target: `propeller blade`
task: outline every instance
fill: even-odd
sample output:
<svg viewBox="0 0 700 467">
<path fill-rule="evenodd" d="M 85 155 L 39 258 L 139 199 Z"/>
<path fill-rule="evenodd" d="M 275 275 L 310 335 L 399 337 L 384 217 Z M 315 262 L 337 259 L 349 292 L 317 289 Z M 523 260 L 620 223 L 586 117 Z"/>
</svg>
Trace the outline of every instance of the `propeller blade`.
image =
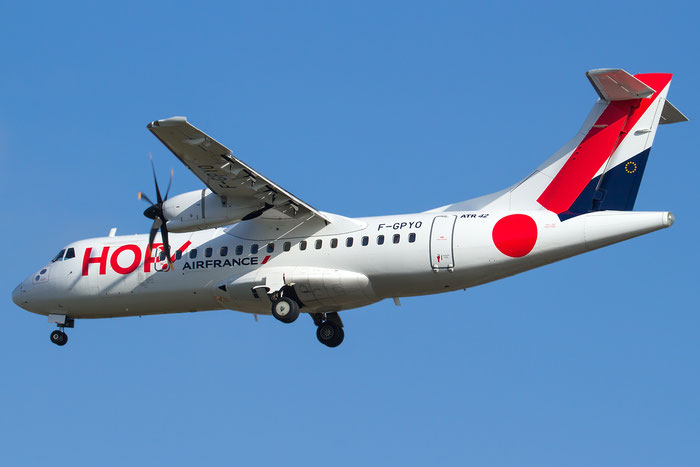
<svg viewBox="0 0 700 467">
<path fill-rule="evenodd" d="M 141 200 L 143 199 L 145 201 L 151 204 L 151 205 L 156 204 L 151 201 L 151 200 L 146 194 L 142 192 L 138 192 L 138 199 Z"/>
<path fill-rule="evenodd" d="M 148 250 L 152 252 L 153 243 L 155 238 L 156 233 L 158 232 L 162 224 L 162 223 L 161 219 L 157 217 L 158 218 L 155 218 L 149 234 Z"/>
<path fill-rule="evenodd" d="M 159 205 L 162 204 L 163 200 L 159 189 L 155 168 L 152 155 L 153 154 L 149 153 L 149 156 L 152 167 L 152 169 L 154 180 L 156 190 L 157 202 Z"/>
<path fill-rule="evenodd" d="M 149 154 L 156 191 L 156 196 L 157 202 L 155 203 L 142 192 L 138 192 L 139 199 L 143 199 L 152 205 L 144 211 L 144 215 L 148 218 L 153 219 L 153 223 L 149 233 L 148 250 L 148 254 L 152 255 L 155 237 L 160 229 L 163 244 L 163 253 L 167 259 L 170 271 L 174 269 L 172 260 L 167 227 L 167 220 L 164 215 L 163 210 L 164 201 L 167 200 L 174 176 L 174 171 L 172 168 L 164 199 L 161 195 L 157 179 L 155 167 L 152 154 Z"/>
<path fill-rule="evenodd" d="M 170 190 L 174 175 L 174 169 L 171 168 L 170 178 L 169 181 L 164 199 L 163 201 L 167 200 L 168 199 L 168 195 Z"/>
<path fill-rule="evenodd" d="M 160 228 L 164 246 L 164 250 L 166 254 L 167 261 L 170 268 L 169 270 L 173 270 L 173 265 L 171 257 L 167 226 L 165 222 L 163 222 Z"/>
</svg>

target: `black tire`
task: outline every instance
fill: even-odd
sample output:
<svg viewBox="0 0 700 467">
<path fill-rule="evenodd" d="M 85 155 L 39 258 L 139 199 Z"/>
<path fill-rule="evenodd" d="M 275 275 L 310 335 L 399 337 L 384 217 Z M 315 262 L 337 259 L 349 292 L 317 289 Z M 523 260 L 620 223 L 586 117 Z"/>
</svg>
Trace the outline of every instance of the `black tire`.
<svg viewBox="0 0 700 467">
<path fill-rule="evenodd" d="M 64 332 L 57 330 L 56 330 L 51 333 L 50 338 L 51 342 L 59 346 L 62 346 L 66 344 L 68 339 L 66 334 Z"/>
<path fill-rule="evenodd" d="M 336 347 L 342 343 L 344 339 L 344 332 L 342 327 L 330 322 L 326 322 L 317 327 L 317 339 L 323 344 L 329 347 Z"/>
<path fill-rule="evenodd" d="M 298 304 L 290 298 L 286 297 L 281 297 L 275 300 L 274 299 L 271 309 L 272 315 L 281 322 L 288 323 L 294 322 L 298 317 L 300 312 Z"/>
</svg>

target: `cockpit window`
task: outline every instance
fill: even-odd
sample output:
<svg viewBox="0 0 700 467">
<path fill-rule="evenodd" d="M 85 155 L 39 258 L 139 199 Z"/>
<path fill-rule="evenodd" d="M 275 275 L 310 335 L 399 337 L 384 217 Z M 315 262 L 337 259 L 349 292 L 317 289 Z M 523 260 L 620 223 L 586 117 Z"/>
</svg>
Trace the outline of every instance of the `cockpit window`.
<svg viewBox="0 0 700 467">
<path fill-rule="evenodd" d="M 62 249 L 52 260 L 51 262 L 54 263 L 52 262 L 62 261 L 63 259 L 64 254 L 66 250 L 64 249 Z"/>
<path fill-rule="evenodd" d="M 74 248 L 68 248 L 65 255 L 64 260 L 67 260 L 75 257 L 75 252 Z"/>
</svg>

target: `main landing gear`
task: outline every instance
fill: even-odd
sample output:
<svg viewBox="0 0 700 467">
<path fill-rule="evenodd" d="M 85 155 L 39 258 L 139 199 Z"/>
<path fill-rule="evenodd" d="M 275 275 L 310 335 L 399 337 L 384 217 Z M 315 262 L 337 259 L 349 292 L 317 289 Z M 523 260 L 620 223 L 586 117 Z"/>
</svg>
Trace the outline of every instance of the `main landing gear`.
<svg viewBox="0 0 700 467">
<path fill-rule="evenodd" d="M 316 335 L 319 342 L 329 347 L 336 347 L 341 344 L 344 338 L 343 324 L 337 312 L 329 313 L 309 313 L 317 327 Z M 272 315 L 278 320 L 284 323 L 293 323 L 299 316 L 301 306 L 292 288 L 285 287 L 282 290 L 271 295 L 272 304 L 271 309 Z"/>
<path fill-rule="evenodd" d="M 329 347 L 336 347 L 343 342 L 344 338 L 343 324 L 337 312 L 330 313 L 316 313 L 310 314 L 317 327 L 317 339 L 323 344 Z"/>
<path fill-rule="evenodd" d="M 273 299 L 271 311 L 273 316 L 280 321 L 284 323 L 292 323 L 297 319 L 300 313 L 300 305 L 290 297 L 282 296 Z"/>
<path fill-rule="evenodd" d="M 68 340 L 68 336 L 65 332 L 65 328 L 74 328 L 74 319 L 66 317 L 62 317 L 61 322 L 55 321 L 60 329 L 55 330 L 50 334 L 50 338 L 51 342 L 59 346 L 62 346 L 66 344 Z"/>
</svg>

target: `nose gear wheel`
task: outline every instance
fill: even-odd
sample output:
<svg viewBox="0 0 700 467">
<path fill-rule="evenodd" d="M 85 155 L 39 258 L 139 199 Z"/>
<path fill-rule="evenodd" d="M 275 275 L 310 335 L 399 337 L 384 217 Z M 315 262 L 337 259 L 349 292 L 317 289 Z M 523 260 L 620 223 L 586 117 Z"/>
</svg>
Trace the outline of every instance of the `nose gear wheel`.
<svg viewBox="0 0 700 467">
<path fill-rule="evenodd" d="M 68 337 L 66 333 L 60 330 L 55 330 L 50 334 L 50 338 L 51 342 L 59 346 L 62 346 L 66 344 L 68 340 Z"/>
</svg>

